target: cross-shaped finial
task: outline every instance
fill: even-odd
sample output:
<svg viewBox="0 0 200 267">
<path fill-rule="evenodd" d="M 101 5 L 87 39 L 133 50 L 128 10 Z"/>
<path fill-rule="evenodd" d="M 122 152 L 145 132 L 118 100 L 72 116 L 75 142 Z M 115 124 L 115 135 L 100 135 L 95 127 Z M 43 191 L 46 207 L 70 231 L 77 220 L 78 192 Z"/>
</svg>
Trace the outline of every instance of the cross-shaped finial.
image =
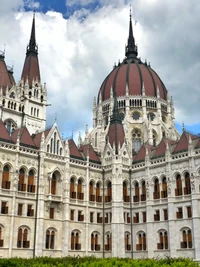
<svg viewBox="0 0 200 267">
<path fill-rule="evenodd" d="M 130 3 L 130 20 L 132 16 L 132 7 Z"/>
</svg>

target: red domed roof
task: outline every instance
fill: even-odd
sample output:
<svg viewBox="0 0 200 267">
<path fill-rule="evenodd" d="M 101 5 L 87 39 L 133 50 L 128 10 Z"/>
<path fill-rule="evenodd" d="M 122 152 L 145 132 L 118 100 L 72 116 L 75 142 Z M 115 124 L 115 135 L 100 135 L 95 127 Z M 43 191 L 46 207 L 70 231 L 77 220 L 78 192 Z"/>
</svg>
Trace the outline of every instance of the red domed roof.
<svg viewBox="0 0 200 267">
<path fill-rule="evenodd" d="M 101 86 L 99 93 L 101 92 L 102 102 L 110 98 L 111 87 L 113 91 L 113 96 L 117 96 L 117 97 L 126 95 L 126 87 L 128 84 L 129 95 L 135 96 L 138 95 L 142 95 L 142 88 L 144 83 L 145 95 L 148 96 L 157 97 L 157 87 L 159 90 L 161 100 L 162 99 L 167 100 L 167 91 L 163 83 L 155 71 L 151 67 L 144 63 L 137 57 L 138 53 L 138 49 L 133 35 L 132 20 L 130 15 L 129 33 L 128 42 L 125 51 L 125 55 L 126 57 L 121 64 L 120 62 L 111 72 L 106 78 Z"/>
<path fill-rule="evenodd" d="M 142 88 L 144 82 L 145 94 L 147 96 L 157 97 L 157 87 L 159 88 L 160 98 L 167 100 L 167 91 L 163 83 L 155 71 L 149 66 L 145 63 L 141 62 L 142 61 L 137 58 L 133 59 L 126 59 L 118 66 L 114 68 L 112 72 L 108 75 L 101 86 L 100 90 L 102 97 L 102 102 L 110 98 L 111 87 L 113 88 L 113 92 L 117 97 L 126 95 L 126 85 L 128 85 L 129 95 L 142 95 Z"/>
</svg>

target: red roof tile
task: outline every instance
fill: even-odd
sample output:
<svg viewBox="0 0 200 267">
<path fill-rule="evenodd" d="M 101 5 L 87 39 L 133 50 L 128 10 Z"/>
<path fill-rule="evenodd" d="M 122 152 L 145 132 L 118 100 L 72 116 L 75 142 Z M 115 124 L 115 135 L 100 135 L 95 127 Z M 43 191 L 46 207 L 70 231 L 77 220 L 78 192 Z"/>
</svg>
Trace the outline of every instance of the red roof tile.
<svg viewBox="0 0 200 267">
<path fill-rule="evenodd" d="M 101 162 L 99 158 L 91 145 L 83 145 L 85 146 L 81 146 L 79 150 L 82 152 L 83 152 L 85 158 L 86 158 L 88 153 L 88 148 L 89 150 L 89 159 L 93 161 L 100 162 Z"/>
<path fill-rule="evenodd" d="M 133 162 L 142 161 L 146 160 L 145 159 L 146 153 L 146 148 L 148 151 L 148 153 L 150 153 L 152 146 L 148 144 L 143 144 L 138 152 L 133 158 Z"/>
<path fill-rule="evenodd" d="M 12 141 L 12 140 L 8 133 L 6 128 L 5 127 L 4 123 L 1 121 L 0 122 L 0 139 L 11 141 Z"/>
<path fill-rule="evenodd" d="M 70 156 L 74 157 L 72 156 L 77 157 L 83 159 L 83 158 L 75 143 L 73 139 L 70 139 L 68 142 L 69 146 L 70 154 Z"/>
<path fill-rule="evenodd" d="M 159 157 L 160 156 L 165 155 L 166 149 L 166 141 L 169 141 L 165 139 L 162 139 L 161 141 L 156 148 L 156 149 L 153 156 L 155 157 Z"/>
<path fill-rule="evenodd" d="M 3 93 L 5 96 L 5 91 L 6 87 L 10 88 L 15 84 L 13 76 L 12 75 L 12 80 L 11 78 L 6 66 L 4 59 L 4 56 L 0 55 L 0 87 L 1 85 L 3 89 Z"/>
<path fill-rule="evenodd" d="M 42 134 L 43 132 L 39 132 L 41 133 L 36 134 L 33 136 L 33 140 L 37 147 L 39 148 L 40 146 Z M 44 133 L 45 138 L 46 138 L 51 129 L 48 129 L 44 131 Z"/>
<path fill-rule="evenodd" d="M 110 125 L 108 133 L 109 142 L 111 146 L 112 148 L 113 146 L 113 142 L 115 145 L 116 151 L 118 151 L 118 145 L 122 146 L 124 142 L 124 132 L 123 125 L 118 123 L 114 123 Z"/>
<path fill-rule="evenodd" d="M 195 144 L 195 148 L 200 148 L 200 139 L 196 140 Z"/>
<path fill-rule="evenodd" d="M 31 88 L 33 79 L 36 80 L 36 77 L 40 83 L 40 77 L 39 62 L 38 57 L 35 55 L 30 55 L 26 56 L 23 69 L 21 78 L 24 79 L 24 83 L 26 80 L 28 76 L 29 81 L 29 85 Z"/>
<path fill-rule="evenodd" d="M 188 148 L 188 134 L 184 132 L 181 136 L 178 142 L 173 151 L 175 153 L 180 151 L 187 150 Z"/>
<path fill-rule="evenodd" d="M 36 145 L 33 140 L 29 132 L 26 127 L 22 127 L 24 128 L 16 129 L 15 131 L 12 135 L 12 140 L 16 143 L 18 135 L 19 132 L 20 135 L 20 144 L 27 145 L 32 147 L 36 147 Z"/>
<path fill-rule="evenodd" d="M 117 97 L 126 95 L 126 86 L 128 83 L 129 91 L 129 95 L 142 95 L 142 85 L 144 82 L 145 92 L 146 95 L 156 97 L 157 95 L 157 85 L 160 93 L 160 98 L 165 99 L 166 101 L 167 95 L 167 91 L 163 83 L 156 72 L 144 63 L 139 60 L 135 59 L 130 64 L 125 61 L 118 66 L 114 68 L 106 78 L 102 84 L 99 93 L 101 92 L 102 96 L 102 102 L 110 98 L 110 92 L 111 86 L 115 92 Z M 99 102 L 99 96 L 98 99 Z"/>
</svg>

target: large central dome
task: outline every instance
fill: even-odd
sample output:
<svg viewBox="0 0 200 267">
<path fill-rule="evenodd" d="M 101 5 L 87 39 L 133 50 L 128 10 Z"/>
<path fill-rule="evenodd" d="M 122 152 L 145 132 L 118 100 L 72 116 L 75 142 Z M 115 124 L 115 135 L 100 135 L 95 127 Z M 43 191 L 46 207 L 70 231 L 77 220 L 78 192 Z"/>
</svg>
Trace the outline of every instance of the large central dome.
<svg viewBox="0 0 200 267">
<path fill-rule="evenodd" d="M 133 35 L 132 24 L 131 18 L 130 17 L 129 35 L 125 53 L 126 57 L 123 62 L 114 67 L 114 68 L 101 85 L 99 93 L 101 93 L 102 101 L 104 101 L 110 98 L 111 88 L 112 88 L 114 94 L 118 97 L 126 95 L 126 88 L 128 85 L 129 96 L 137 96 L 142 95 L 142 89 L 144 85 L 145 91 L 145 95 L 152 97 L 157 97 L 158 91 L 161 99 L 167 100 L 167 91 L 165 86 L 157 74 L 146 62 L 144 63 L 136 56 L 138 55 L 137 48 Z"/>
<path fill-rule="evenodd" d="M 161 99 L 167 100 L 167 91 L 163 83 L 155 71 L 149 66 L 147 64 L 136 58 L 137 59 L 125 59 L 119 66 L 115 67 L 113 71 L 108 75 L 101 86 L 100 90 L 102 97 L 102 102 L 110 98 L 110 92 L 112 87 L 114 92 L 115 92 L 117 97 L 126 95 L 126 87 L 128 84 L 129 95 L 142 95 L 143 84 L 145 89 L 145 94 L 148 96 L 157 97 L 157 89 L 158 87 Z"/>
</svg>

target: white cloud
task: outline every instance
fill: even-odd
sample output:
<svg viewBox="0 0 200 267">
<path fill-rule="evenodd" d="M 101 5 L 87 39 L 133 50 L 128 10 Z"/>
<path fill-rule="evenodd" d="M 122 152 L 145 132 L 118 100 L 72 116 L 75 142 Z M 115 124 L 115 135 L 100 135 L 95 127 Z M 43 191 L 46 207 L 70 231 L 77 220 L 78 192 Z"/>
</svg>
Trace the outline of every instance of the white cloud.
<svg viewBox="0 0 200 267">
<path fill-rule="evenodd" d="M 35 10 L 33 9 L 38 9 L 40 7 L 40 3 L 36 1 L 32 0 L 25 0 L 25 6 L 29 8 Z"/>
<path fill-rule="evenodd" d="M 39 56 L 42 81 L 47 83 L 48 93 L 48 102 L 52 104 L 48 109 L 48 124 L 53 122 L 57 113 L 57 122 L 62 132 L 73 132 L 75 136 L 79 130 L 83 131 L 86 124 L 92 125 L 92 115 L 93 99 L 97 94 L 103 80 L 112 69 L 113 64 L 124 57 L 124 47 L 127 40 L 129 19 L 129 7 L 124 5 L 124 1 L 114 1 L 118 4 L 117 8 L 109 5 L 105 5 L 94 13 L 90 13 L 88 10 L 82 9 L 76 12 L 67 20 L 59 13 L 50 11 L 45 14 L 36 13 L 36 37 L 39 47 Z M 199 16 L 196 12 L 199 8 L 198 0 L 191 0 L 191 4 L 184 4 L 179 0 L 172 6 L 167 0 L 159 1 L 137 0 L 134 9 L 134 19 L 138 21 L 133 33 L 139 46 L 139 57 L 146 58 L 151 61 L 151 65 L 160 76 L 174 98 L 176 110 L 176 118 L 178 122 L 193 123 L 199 122 L 199 114 L 198 107 L 200 91 L 199 83 L 200 59 L 198 51 L 200 40 L 196 33 L 200 26 Z M 6 43 L 6 61 L 9 66 L 15 60 L 15 78 L 19 80 L 25 56 L 26 46 L 29 40 L 32 20 L 32 12 L 23 12 L 17 13 L 19 7 L 23 8 L 22 1 L 15 0 L 11 8 L 10 4 L 3 4 L 3 9 L 9 11 L 0 17 L 0 50 L 4 49 L 2 44 Z"/>
<path fill-rule="evenodd" d="M 66 6 L 71 6 L 69 7 L 76 5 L 83 6 L 87 6 L 87 5 L 92 3 L 95 4 L 93 3 L 104 5 L 109 5 L 116 6 L 120 7 L 118 6 L 122 6 L 128 1 L 124 0 L 111 0 L 113 1 L 107 0 L 95 0 L 97 1 L 91 0 L 66 0 Z"/>
</svg>

